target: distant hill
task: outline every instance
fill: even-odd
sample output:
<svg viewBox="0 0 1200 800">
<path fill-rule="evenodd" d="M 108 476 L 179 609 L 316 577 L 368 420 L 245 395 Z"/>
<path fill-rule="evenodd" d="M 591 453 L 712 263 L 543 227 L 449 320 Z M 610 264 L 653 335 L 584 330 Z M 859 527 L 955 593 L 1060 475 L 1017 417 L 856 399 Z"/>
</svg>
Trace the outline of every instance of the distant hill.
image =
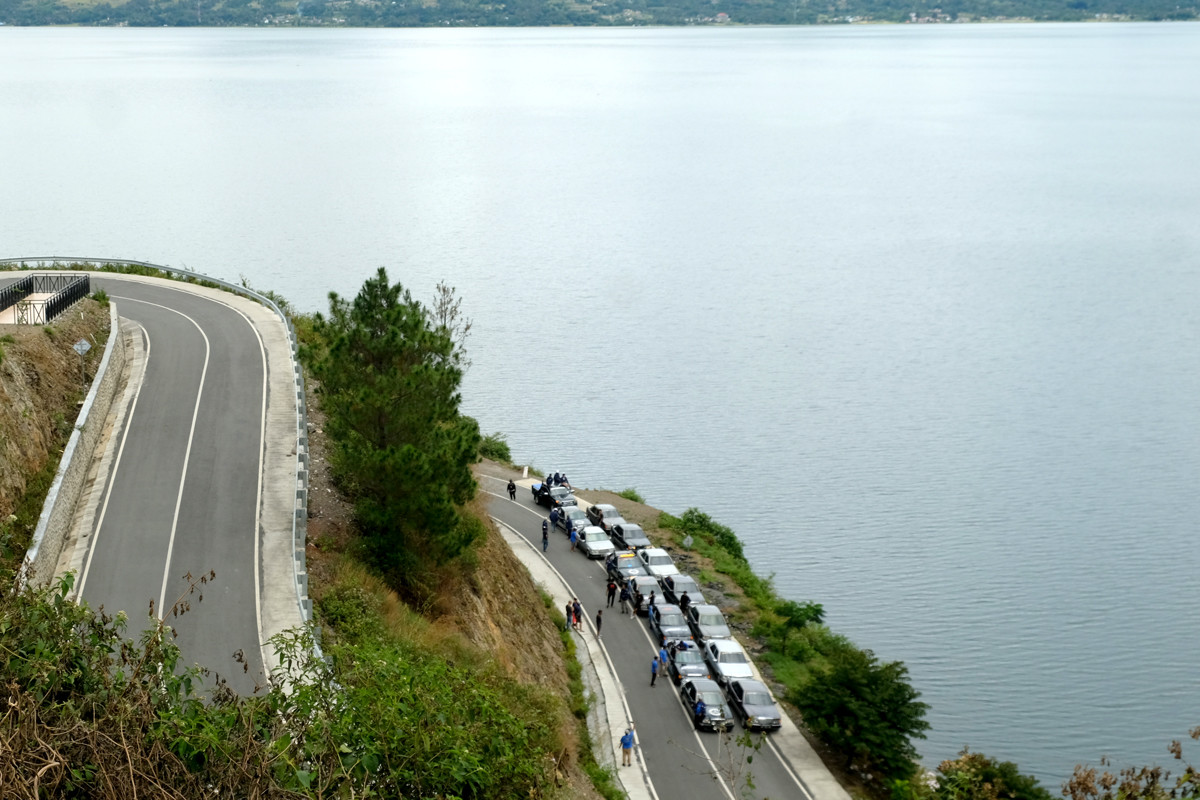
<svg viewBox="0 0 1200 800">
<path fill-rule="evenodd" d="M 1141 20 L 1186 20 L 1200 18 L 1200 0 L 609 0 L 262 0 L 128 0 L 124 2 L 96 2 L 92 0 L 0 0 L 0 24 L 16 25 L 167 26 L 297 26 L 365 27 L 582 25 L 591 26 L 763 24 L 824 24 L 864 22 L 922 23 L 1019 20 L 1042 21 Z"/>
</svg>

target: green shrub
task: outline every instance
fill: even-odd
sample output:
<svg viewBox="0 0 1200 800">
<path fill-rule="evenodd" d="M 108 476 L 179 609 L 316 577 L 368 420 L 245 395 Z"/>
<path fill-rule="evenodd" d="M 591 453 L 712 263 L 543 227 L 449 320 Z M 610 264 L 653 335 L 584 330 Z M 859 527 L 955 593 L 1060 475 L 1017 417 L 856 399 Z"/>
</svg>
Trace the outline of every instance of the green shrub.
<svg viewBox="0 0 1200 800">
<path fill-rule="evenodd" d="M 103 307 L 107 307 L 110 301 L 106 291 L 102 289 L 98 289 L 92 294 L 92 298 Z"/>
<path fill-rule="evenodd" d="M 917 753 L 912 742 L 914 738 L 924 738 L 929 725 L 924 718 L 928 705 L 919 701 L 920 694 L 909 684 L 906 666 L 900 662 L 881 663 L 871 651 L 846 648 L 828 655 L 828 668 L 812 671 L 809 681 L 802 689 L 789 691 L 786 698 L 799 709 L 809 729 L 843 758 L 845 768 L 885 785 L 894 780 L 911 778 L 917 768 Z"/>
<path fill-rule="evenodd" d="M 511 463 L 512 459 L 510 447 L 503 433 L 498 432 L 482 437 L 479 448 L 479 457 L 503 463 Z"/>
<path fill-rule="evenodd" d="M 644 498 L 635 488 L 631 487 L 623 490 L 617 493 L 619 496 L 636 503 L 646 503 Z"/>
</svg>

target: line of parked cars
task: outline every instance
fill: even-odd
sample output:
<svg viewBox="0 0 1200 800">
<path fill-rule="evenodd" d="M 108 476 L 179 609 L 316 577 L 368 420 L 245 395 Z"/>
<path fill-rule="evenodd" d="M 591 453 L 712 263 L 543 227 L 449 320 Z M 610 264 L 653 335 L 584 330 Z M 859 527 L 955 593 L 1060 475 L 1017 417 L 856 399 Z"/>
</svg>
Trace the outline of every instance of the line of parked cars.
<svg viewBox="0 0 1200 800">
<path fill-rule="evenodd" d="M 609 504 L 592 504 L 584 511 L 566 487 L 534 483 L 533 493 L 536 503 L 560 510 L 554 525 L 565 533 L 577 530 L 579 550 L 590 558 L 606 558 L 607 574 L 614 582 L 648 598 L 655 592 L 656 602 L 643 604 L 637 613 L 645 615 L 656 642 L 669 650 L 669 661 L 662 669 L 679 688 L 682 701 L 698 730 L 731 730 L 736 718 L 744 728 L 769 732 L 781 727 L 781 714 L 768 688 L 754 677 L 749 656 L 734 638 L 719 608 L 707 602 L 697 581 L 679 571 L 666 549 L 655 548 L 641 527 L 622 518 L 617 508 Z M 704 700 L 704 715 L 696 715 L 697 701 Z"/>
</svg>

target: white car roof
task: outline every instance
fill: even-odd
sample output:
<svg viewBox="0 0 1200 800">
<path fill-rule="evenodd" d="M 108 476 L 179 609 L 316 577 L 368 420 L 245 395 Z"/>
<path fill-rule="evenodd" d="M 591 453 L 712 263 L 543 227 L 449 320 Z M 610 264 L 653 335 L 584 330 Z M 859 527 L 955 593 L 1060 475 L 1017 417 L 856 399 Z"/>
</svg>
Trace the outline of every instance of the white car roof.
<svg viewBox="0 0 1200 800">
<path fill-rule="evenodd" d="M 745 651 L 740 644 L 735 641 L 727 639 L 714 639 L 709 642 L 709 646 L 714 648 L 718 651 L 735 651 L 745 653 Z"/>
<path fill-rule="evenodd" d="M 645 554 L 647 557 L 661 555 L 665 555 L 669 557 L 670 554 L 663 548 L 643 548 L 640 552 Z"/>
</svg>

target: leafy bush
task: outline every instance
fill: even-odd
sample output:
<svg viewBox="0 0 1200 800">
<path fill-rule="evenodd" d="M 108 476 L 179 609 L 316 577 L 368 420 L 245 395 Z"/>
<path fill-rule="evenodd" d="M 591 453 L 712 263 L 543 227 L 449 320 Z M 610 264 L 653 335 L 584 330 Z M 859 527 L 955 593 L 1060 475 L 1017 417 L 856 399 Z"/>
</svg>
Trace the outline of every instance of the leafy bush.
<svg viewBox="0 0 1200 800">
<path fill-rule="evenodd" d="M 503 463 L 511 463 L 512 459 L 510 447 L 504 434 L 499 432 L 482 437 L 479 448 L 479 456 Z"/>
<path fill-rule="evenodd" d="M 619 496 L 636 503 L 646 503 L 644 498 L 634 487 L 629 487 L 617 493 Z"/>
<path fill-rule="evenodd" d="M 965 748 L 956 759 L 944 761 L 939 765 L 936 795 L 939 800 L 1035 800 L 1053 800 L 1052 794 L 1038 783 L 1034 777 L 1021 774 L 1013 762 L 998 762 L 980 753 L 972 753 Z"/>
<path fill-rule="evenodd" d="M 560 714 L 545 692 L 513 683 L 492 666 L 385 639 L 375 602 L 345 592 L 323 609 L 359 621 L 358 641 L 327 642 L 328 662 L 314 657 L 310 633 L 292 631 L 273 640 L 282 659 L 278 680 L 253 697 L 238 697 L 197 667 L 184 668 L 170 628 L 154 620 L 136 644 L 125 637 L 125 619 L 99 615 L 66 599 L 72 578 L 45 589 L 18 588 L 10 567 L 0 574 L 0 738 L 0 782 L 6 799 L 27 800 L 44 797 L 105 798 L 168 796 L 177 798 L 242 797 L 377 797 L 544 798 L 554 792 L 553 757 L 562 745 L 551 724 Z M 199 613 L 178 602 L 172 612 Z M 192 581 L 198 591 L 214 575 Z"/>
<path fill-rule="evenodd" d="M 109 306 L 109 297 L 104 289 L 97 289 L 92 295 L 92 299 L 104 307 Z"/>
<path fill-rule="evenodd" d="M 828 668 L 812 671 L 808 685 L 788 692 L 787 699 L 799 709 L 809 729 L 843 757 L 845 767 L 862 775 L 886 781 L 911 778 L 916 768 L 917 754 L 911 739 L 924 737 L 929 726 L 924 718 L 928 705 L 919 701 L 920 694 L 908 682 L 907 666 L 900 662 L 881 663 L 871 651 L 847 647 L 828 655 Z"/>
</svg>

